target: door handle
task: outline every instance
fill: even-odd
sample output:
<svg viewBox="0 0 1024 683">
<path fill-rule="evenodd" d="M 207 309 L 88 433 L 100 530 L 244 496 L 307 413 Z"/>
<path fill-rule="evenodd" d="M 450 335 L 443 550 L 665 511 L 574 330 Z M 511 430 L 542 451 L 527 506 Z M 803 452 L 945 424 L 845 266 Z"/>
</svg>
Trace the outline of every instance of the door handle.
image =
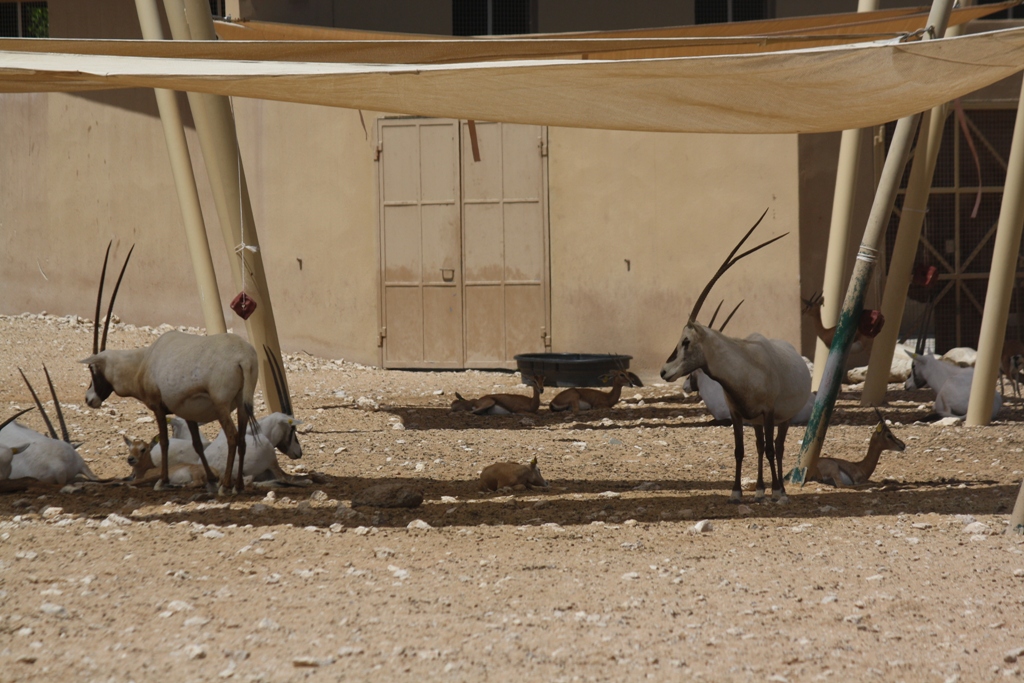
<svg viewBox="0 0 1024 683">
<path fill-rule="evenodd" d="M 452 282 L 454 279 L 455 273 L 454 269 L 445 269 L 441 269 L 442 278 L 444 282 Z"/>
</svg>

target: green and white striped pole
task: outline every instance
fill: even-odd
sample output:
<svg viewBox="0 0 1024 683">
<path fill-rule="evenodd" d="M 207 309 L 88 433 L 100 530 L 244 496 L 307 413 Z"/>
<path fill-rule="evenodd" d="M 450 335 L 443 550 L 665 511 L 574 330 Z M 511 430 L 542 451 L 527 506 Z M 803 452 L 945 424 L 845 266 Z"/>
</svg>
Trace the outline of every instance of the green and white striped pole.
<svg viewBox="0 0 1024 683">
<path fill-rule="evenodd" d="M 791 474 L 792 483 L 804 485 L 809 472 L 814 473 L 841 384 L 846 360 L 860 321 L 865 293 L 879 254 L 879 246 L 884 236 L 920 116 L 915 114 L 899 120 L 885 162 L 841 312 L 812 412 L 803 441 L 798 465 Z M 933 0 L 924 39 L 943 36 L 947 25 L 953 0 Z"/>
</svg>

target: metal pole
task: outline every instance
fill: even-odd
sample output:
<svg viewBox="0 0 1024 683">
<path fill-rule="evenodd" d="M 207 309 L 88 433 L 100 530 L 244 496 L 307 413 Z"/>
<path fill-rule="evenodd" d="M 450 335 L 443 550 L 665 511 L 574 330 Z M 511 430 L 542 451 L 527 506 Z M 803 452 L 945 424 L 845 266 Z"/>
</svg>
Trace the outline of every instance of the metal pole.
<svg viewBox="0 0 1024 683">
<path fill-rule="evenodd" d="M 190 157 L 175 93 L 164 89 L 154 89 L 167 145 L 185 230 L 186 237 L 199 293 L 207 334 L 217 334 L 226 332 L 226 327 L 219 299 L 219 291 Z M 147 40 L 165 40 L 155 0 L 135 0 L 143 36 Z"/>
<path fill-rule="evenodd" d="M 238 149 L 234 120 L 228 99 L 222 96 L 188 93 L 189 100 L 212 187 L 222 233 L 228 251 L 235 287 L 242 288 L 245 284 L 248 293 L 259 305 L 246 322 L 249 338 L 260 358 L 260 376 L 265 400 L 271 412 L 281 411 L 281 405 L 273 385 L 272 373 L 264 349 L 265 344 L 278 359 L 281 352 L 250 199 Z M 174 40 L 212 40 L 216 39 L 209 3 L 205 0 L 163 0 Z M 242 249 L 236 256 L 236 249 L 243 241 L 243 225 L 245 244 L 257 250 Z M 281 391 L 288 392 L 286 378 L 282 378 L 285 385 Z"/>
<path fill-rule="evenodd" d="M 1010 518 L 1010 524 L 1007 533 L 1024 534 L 1024 481 L 1020 487 L 1013 511 Z"/>
<path fill-rule="evenodd" d="M 906 160 L 920 116 L 916 114 L 899 120 L 875 196 L 835 334 L 803 442 L 798 466 L 791 474 L 792 482 L 803 484 L 809 475 L 816 475 L 816 465 L 839 391 L 846 359 L 857 329 L 863 306 L 863 298 L 877 258 L 879 242 L 884 236 Z M 942 36 L 947 25 L 952 3 L 950 0 L 934 0 L 927 24 L 931 35 Z"/>
<path fill-rule="evenodd" d="M 822 291 L 823 302 L 820 311 L 822 324 L 827 328 L 837 325 L 843 291 L 844 279 L 848 252 L 849 238 L 863 130 L 851 129 L 842 132 L 825 267 L 823 276 Z M 812 389 L 817 392 L 829 349 L 821 339 L 816 338 L 813 368 Z M 878 0 L 860 0 L 857 12 L 877 11 Z"/>
<path fill-rule="evenodd" d="M 913 266 L 925 216 L 932 181 L 943 134 L 947 106 L 940 105 L 922 114 L 917 149 L 912 166 L 884 291 L 881 311 L 887 323 L 873 341 L 867 376 L 861 398 L 861 405 L 880 405 L 885 397 L 895 348 L 912 276 Z"/>
<path fill-rule="evenodd" d="M 861 405 L 880 405 L 884 401 L 894 354 L 912 275 L 913 266 L 919 242 L 938 155 L 941 145 L 946 118 L 949 110 L 948 104 L 942 104 L 923 114 L 917 149 L 912 166 L 884 291 L 881 312 L 888 323 L 874 340 L 865 384 L 861 398 Z M 959 25 L 947 30 L 947 36 L 960 35 L 963 27 Z M 922 154 L 922 139 L 927 135 L 926 153 Z"/>
<path fill-rule="evenodd" d="M 1006 329 L 1009 306 L 1016 274 L 1024 214 L 1022 207 L 1022 193 L 1024 189 L 1024 85 L 1021 90 L 1004 187 L 978 346 L 977 360 L 974 371 L 966 421 L 967 425 L 986 425 L 990 421 L 994 395 L 994 390 Z"/>
</svg>

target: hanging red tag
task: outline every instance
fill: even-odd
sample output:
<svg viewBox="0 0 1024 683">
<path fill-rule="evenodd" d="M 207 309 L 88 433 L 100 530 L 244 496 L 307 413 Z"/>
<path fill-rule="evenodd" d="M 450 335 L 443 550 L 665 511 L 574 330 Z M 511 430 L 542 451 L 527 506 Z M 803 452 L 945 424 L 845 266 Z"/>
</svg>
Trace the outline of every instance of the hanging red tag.
<svg viewBox="0 0 1024 683">
<path fill-rule="evenodd" d="M 238 294 L 231 302 L 230 307 L 236 314 L 244 320 L 247 320 L 255 310 L 257 306 L 256 302 L 243 291 Z"/>
<path fill-rule="evenodd" d="M 913 278 L 913 284 L 920 286 L 929 287 L 933 285 L 938 280 L 938 268 L 933 265 L 920 264 L 914 267 Z"/>
<path fill-rule="evenodd" d="M 866 337 L 873 338 L 879 334 L 884 324 L 885 320 L 883 314 L 878 310 L 870 310 L 862 312 L 858 328 L 859 332 Z"/>
</svg>

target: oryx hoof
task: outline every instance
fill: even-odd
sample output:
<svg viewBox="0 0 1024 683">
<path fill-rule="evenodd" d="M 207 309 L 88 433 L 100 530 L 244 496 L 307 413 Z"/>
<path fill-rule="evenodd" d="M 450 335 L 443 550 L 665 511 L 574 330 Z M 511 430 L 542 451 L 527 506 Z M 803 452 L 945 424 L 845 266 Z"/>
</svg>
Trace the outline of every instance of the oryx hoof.
<svg viewBox="0 0 1024 683">
<path fill-rule="evenodd" d="M 170 483 L 162 480 L 158 479 L 154 485 L 154 491 L 162 491 L 171 488 Z"/>
<path fill-rule="evenodd" d="M 783 489 L 780 491 L 774 491 L 772 496 L 776 503 L 782 505 L 788 504 L 790 500 Z"/>
<path fill-rule="evenodd" d="M 740 504 L 743 500 L 741 491 L 733 491 L 730 497 L 728 502 L 732 504 Z"/>
<path fill-rule="evenodd" d="M 217 495 L 220 497 L 230 495 L 234 492 L 230 490 L 222 484 L 217 486 Z"/>
<path fill-rule="evenodd" d="M 759 503 L 764 501 L 765 497 L 765 488 L 758 488 L 755 492 L 754 500 Z"/>
<path fill-rule="evenodd" d="M 207 481 L 205 488 L 208 493 L 212 495 L 216 495 L 219 493 L 218 484 L 214 481 Z"/>
</svg>

